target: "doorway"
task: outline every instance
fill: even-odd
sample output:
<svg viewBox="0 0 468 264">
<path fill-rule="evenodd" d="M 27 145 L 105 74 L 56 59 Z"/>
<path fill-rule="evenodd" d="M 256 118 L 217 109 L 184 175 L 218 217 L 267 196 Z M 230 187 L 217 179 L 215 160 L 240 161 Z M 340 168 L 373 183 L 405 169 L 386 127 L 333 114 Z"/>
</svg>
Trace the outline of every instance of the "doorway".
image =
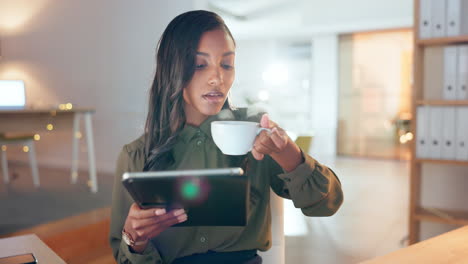
<svg viewBox="0 0 468 264">
<path fill-rule="evenodd" d="M 348 34 L 340 36 L 339 45 L 339 103 L 338 116 L 337 151 L 338 155 L 373 158 L 397 159 L 406 160 L 410 159 L 409 142 L 414 138 L 410 131 L 411 114 L 411 92 L 413 48 L 413 33 L 411 29 L 396 30 Z"/>
</svg>

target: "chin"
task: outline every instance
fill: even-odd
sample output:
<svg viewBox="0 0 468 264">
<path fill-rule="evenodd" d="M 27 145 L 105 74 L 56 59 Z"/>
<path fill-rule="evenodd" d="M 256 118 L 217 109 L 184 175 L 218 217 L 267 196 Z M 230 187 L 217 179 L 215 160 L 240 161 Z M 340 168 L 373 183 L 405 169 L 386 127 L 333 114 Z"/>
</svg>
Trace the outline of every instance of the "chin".
<svg viewBox="0 0 468 264">
<path fill-rule="evenodd" d="M 218 107 L 212 107 L 214 106 L 209 107 L 205 107 L 205 109 L 203 109 L 202 113 L 205 115 L 210 116 L 218 114 L 222 109 L 222 105 Z"/>
</svg>

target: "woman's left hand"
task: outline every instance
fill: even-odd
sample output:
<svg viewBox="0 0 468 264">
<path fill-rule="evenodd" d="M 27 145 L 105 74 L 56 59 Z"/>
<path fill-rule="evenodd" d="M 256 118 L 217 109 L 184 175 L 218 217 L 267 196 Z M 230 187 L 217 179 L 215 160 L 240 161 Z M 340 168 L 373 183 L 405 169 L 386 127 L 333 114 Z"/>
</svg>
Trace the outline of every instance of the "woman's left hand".
<svg viewBox="0 0 468 264">
<path fill-rule="evenodd" d="M 267 114 L 264 114 L 261 119 L 260 124 L 262 128 L 267 128 L 271 130 L 271 132 L 264 130 L 257 136 L 253 146 L 252 153 L 255 159 L 259 160 L 263 159 L 265 154 L 270 155 L 281 152 L 284 150 L 288 143 L 289 138 L 285 131 L 281 128 L 274 122 L 270 120 Z"/>
</svg>

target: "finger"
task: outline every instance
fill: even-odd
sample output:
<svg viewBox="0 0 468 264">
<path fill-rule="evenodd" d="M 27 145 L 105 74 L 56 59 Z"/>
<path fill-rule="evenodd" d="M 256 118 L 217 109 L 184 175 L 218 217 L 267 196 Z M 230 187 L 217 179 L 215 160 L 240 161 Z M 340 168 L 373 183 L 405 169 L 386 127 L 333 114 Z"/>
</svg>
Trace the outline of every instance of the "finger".
<svg viewBox="0 0 468 264">
<path fill-rule="evenodd" d="M 271 133 L 269 133 L 262 131 L 262 132 L 257 138 L 254 143 L 257 147 L 257 151 L 264 154 L 270 154 L 273 152 L 277 152 L 281 151 L 272 140 L 271 137 Z"/>
<path fill-rule="evenodd" d="M 279 149 L 279 151 L 283 150 L 286 146 L 288 141 L 288 137 L 285 132 L 275 127 L 275 128 L 272 129 L 272 133 L 270 137 L 270 138 L 278 149 Z"/>
<path fill-rule="evenodd" d="M 132 229 L 135 230 L 140 230 L 144 229 L 149 226 L 156 225 L 159 221 L 158 216 L 153 216 L 153 217 L 141 219 L 134 219 L 130 224 Z"/>
<path fill-rule="evenodd" d="M 166 212 L 167 211 L 163 208 L 157 208 L 143 209 L 139 208 L 135 203 L 135 206 L 132 205 L 130 209 L 129 215 L 137 219 L 141 219 L 150 218 L 156 215 L 156 216 L 165 214 Z"/>
<path fill-rule="evenodd" d="M 268 114 L 263 114 L 260 123 L 261 127 L 270 128 L 277 126 L 276 122 L 275 122 L 270 119 Z"/>
<path fill-rule="evenodd" d="M 152 238 L 158 235 L 165 230 L 170 227 L 176 224 L 181 223 L 187 221 L 188 217 L 186 214 L 182 214 L 175 218 L 172 218 L 160 223 L 152 228 L 147 229 L 145 233 L 147 238 Z"/>
<path fill-rule="evenodd" d="M 278 152 L 279 150 L 275 145 L 271 139 L 268 139 L 264 140 L 259 140 L 259 141 L 255 143 L 255 149 L 260 153 L 264 154 L 268 154 L 268 155 L 275 152 Z"/>
<path fill-rule="evenodd" d="M 135 220 L 135 224 L 132 223 L 132 226 L 136 228 L 135 229 L 139 228 L 140 229 L 150 225 L 152 225 L 163 222 L 167 220 L 172 218 L 176 218 L 181 215 L 186 213 L 184 209 L 176 209 L 168 212 L 164 214 L 159 216 L 155 216 L 151 218 L 139 219 Z"/>
<path fill-rule="evenodd" d="M 184 209 L 180 209 L 176 210 L 173 210 L 169 212 L 162 215 L 149 217 L 150 218 L 136 219 L 131 223 L 131 227 L 136 230 L 143 229 L 147 227 L 148 226 L 154 225 L 158 223 L 166 221 L 168 219 L 172 218 L 176 218 L 180 215 L 185 214 L 185 213 Z"/>
<path fill-rule="evenodd" d="M 261 118 L 260 123 L 261 127 L 266 128 L 270 128 L 270 123 L 268 114 L 263 114 Z"/>
<path fill-rule="evenodd" d="M 133 203 L 130 208 L 129 212 L 129 216 L 133 218 L 139 219 L 142 218 L 147 218 L 151 217 L 155 215 L 154 209 L 143 209 L 139 207 L 136 203 Z"/>
<path fill-rule="evenodd" d="M 176 218 L 181 215 L 186 214 L 185 210 L 183 209 L 174 209 L 165 214 L 158 217 L 158 223 L 161 223 L 166 221 L 170 219 Z"/>
<path fill-rule="evenodd" d="M 262 160 L 264 158 L 264 154 L 259 153 L 255 148 L 255 144 L 251 152 L 253 156 L 256 160 Z"/>
<path fill-rule="evenodd" d="M 185 213 L 180 215 L 179 215 L 175 217 L 167 219 L 166 220 L 159 223 L 160 226 L 163 227 L 167 228 L 178 223 L 181 223 L 187 220 L 188 218 L 187 214 Z"/>
<path fill-rule="evenodd" d="M 174 210 L 164 215 L 157 217 L 158 219 L 152 223 L 148 225 L 139 227 L 134 231 L 138 237 L 138 240 L 142 240 L 156 236 L 157 231 L 160 230 L 159 233 L 171 226 L 185 221 L 189 218 L 183 209 L 180 210 Z"/>
</svg>

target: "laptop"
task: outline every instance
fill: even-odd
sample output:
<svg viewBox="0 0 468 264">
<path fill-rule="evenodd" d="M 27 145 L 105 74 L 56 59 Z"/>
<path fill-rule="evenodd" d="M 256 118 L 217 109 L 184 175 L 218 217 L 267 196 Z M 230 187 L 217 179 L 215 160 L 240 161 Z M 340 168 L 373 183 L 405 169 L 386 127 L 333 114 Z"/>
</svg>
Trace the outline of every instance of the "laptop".
<svg viewBox="0 0 468 264">
<path fill-rule="evenodd" d="M 11 110 L 24 109 L 26 105 L 26 101 L 25 86 L 23 80 L 0 80 L 0 110 Z"/>
<path fill-rule="evenodd" d="M 224 168 L 219 169 L 180 170 L 170 171 L 146 172 L 128 172 L 123 174 L 122 182 L 129 193 L 140 208 L 166 208 L 166 211 L 178 208 L 184 208 L 187 213 L 188 217 L 187 221 L 180 223 L 174 226 L 245 226 L 247 222 L 247 218 L 249 207 L 250 185 L 247 177 L 241 168 Z"/>
</svg>

